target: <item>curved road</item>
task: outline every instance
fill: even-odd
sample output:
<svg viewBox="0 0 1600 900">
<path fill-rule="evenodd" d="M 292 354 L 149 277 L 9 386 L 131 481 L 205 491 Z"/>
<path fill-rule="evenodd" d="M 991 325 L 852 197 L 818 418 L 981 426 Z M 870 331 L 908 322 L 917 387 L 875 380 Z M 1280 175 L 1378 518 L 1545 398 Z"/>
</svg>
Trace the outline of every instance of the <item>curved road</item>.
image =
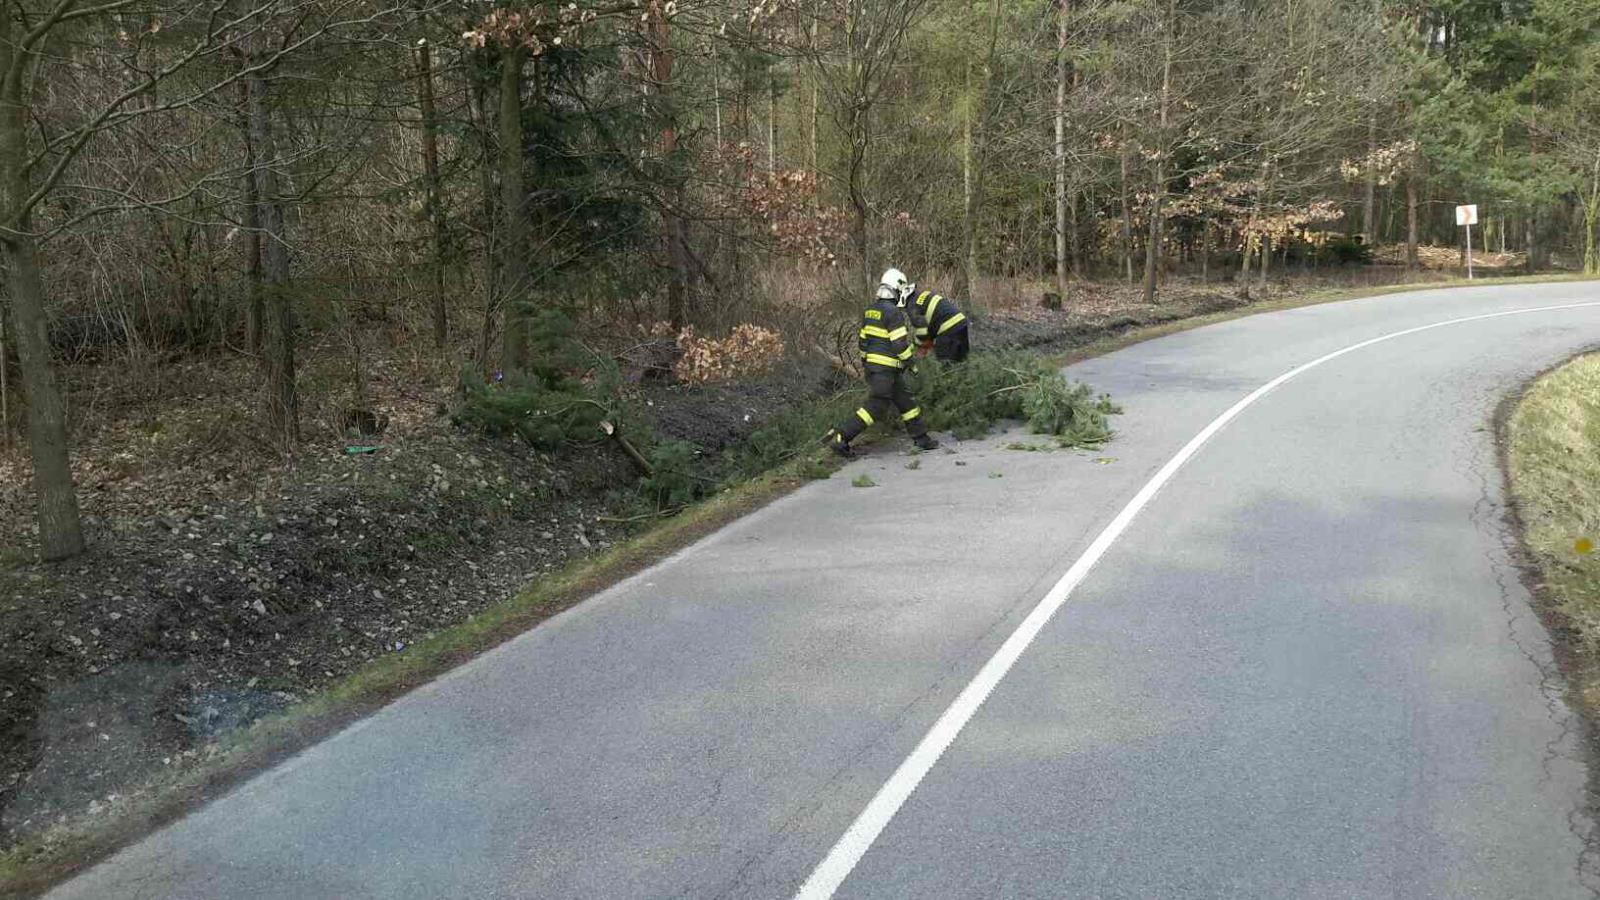
<svg viewBox="0 0 1600 900">
<path fill-rule="evenodd" d="M 1545 634 L 1511 563 L 1489 418 L 1503 395 L 1534 372 L 1600 339 L 1600 284 L 1559 284 L 1418 292 L 1255 316 L 1137 345 L 1071 369 L 1126 407 L 1103 453 L 1008 452 L 1011 435 L 926 456 L 917 470 L 886 449 L 797 492 L 405 698 L 56 890 L 52 897 L 787 897 L 802 889 L 845 897 L 1585 897 L 1600 883 L 1584 798 L 1588 770 L 1579 723 L 1566 705 Z M 995 656 L 1018 649 L 1021 633 L 1033 638 L 996 678 Z M 1248 402 L 1265 384 L 1320 359 Z M 852 488 L 861 471 L 881 486 Z"/>
</svg>

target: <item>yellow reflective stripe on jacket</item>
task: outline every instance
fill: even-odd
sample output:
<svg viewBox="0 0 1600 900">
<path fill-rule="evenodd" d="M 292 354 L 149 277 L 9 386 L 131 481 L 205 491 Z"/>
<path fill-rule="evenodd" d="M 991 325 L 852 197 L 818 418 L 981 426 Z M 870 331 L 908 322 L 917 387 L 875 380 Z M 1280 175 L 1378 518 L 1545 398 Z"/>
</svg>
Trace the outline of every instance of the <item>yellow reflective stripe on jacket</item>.
<svg viewBox="0 0 1600 900">
<path fill-rule="evenodd" d="M 943 299 L 941 295 L 934 295 L 927 305 L 924 315 L 928 322 L 932 322 L 934 313 L 940 301 Z"/>
<path fill-rule="evenodd" d="M 908 331 L 906 327 L 902 325 L 891 331 L 886 332 L 885 337 L 892 341 L 897 341 L 907 337 Z"/>
<path fill-rule="evenodd" d="M 939 326 L 937 334 L 941 335 L 948 331 L 956 325 L 966 320 L 964 313 L 956 313 Z"/>
<path fill-rule="evenodd" d="M 916 407 L 904 413 L 903 413 L 901 417 L 903 421 L 910 421 L 915 419 L 921 415 L 921 411 L 920 407 Z"/>
<path fill-rule="evenodd" d="M 893 335 L 889 330 L 877 325 L 867 325 L 860 329 L 859 336 L 865 338 L 870 338 L 893 339 Z"/>
<path fill-rule="evenodd" d="M 867 353 L 864 358 L 866 363 L 880 365 L 893 368 L 902 368 L 902 362 L 898 359 L 894 357 L 875 353 Z"/>
<path fill-rule="evenodd" d="M 864 408 L 857 408 L 856 413 L 857 417 L 861 419 L 864 423 L 869 426 L 873 425 L 875 421 L 872 415 Z"/>
<path fill-rule="evenodd" d="M 914 353 L 915 347 L 909 344 L 898 354 L 898 358 L 902 360 L 909 360 Z"/>
<path fill-rule="evenodd" d="M 929 329 L 925 326 L 919 326 L 916 330 L 916 336 L 919 338 L 927 338 Z"/>
</svg>

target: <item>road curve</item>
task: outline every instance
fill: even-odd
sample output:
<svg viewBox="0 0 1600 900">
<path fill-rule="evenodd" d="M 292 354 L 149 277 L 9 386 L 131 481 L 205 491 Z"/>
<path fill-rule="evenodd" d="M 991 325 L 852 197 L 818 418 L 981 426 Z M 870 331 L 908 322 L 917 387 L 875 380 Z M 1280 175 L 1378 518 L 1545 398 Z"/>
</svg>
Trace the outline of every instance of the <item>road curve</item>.
<svg viewBox="0 0 1600 900">
<path fill-rule="evenodd" d="M 884 451 L 787 497 L 414 693 L 57 889 L 51 897 L 787 897 L 799 890 L 976 676 L 1165 464 L 1242 398 L 1297 367 L 1377 337 L 1450 320 L 1545 307 L 1416 331 L 1352 350 L 1297 374 L 1236 412 L 1138 509 L 907 794 L 837 874 L 839 897 L 1459 897 L 1583 897 L 1595 891 L 1584 749 L 1545 635 L 1511 564 L 1489 418 L 1500 397 L 1535 371 L 1600 339 L 1600 284 L 1558 284 L 1419 292 L 1254 316 L 1137 345 L 1071 369 L 1122 403 L 1118 439 L 1099 454 L 1006 451 L 1015 435 L 966 444 L 908 471 L 905 457 Z M 852 488 L 862 471 L 880 486 Z"/>
</svg>

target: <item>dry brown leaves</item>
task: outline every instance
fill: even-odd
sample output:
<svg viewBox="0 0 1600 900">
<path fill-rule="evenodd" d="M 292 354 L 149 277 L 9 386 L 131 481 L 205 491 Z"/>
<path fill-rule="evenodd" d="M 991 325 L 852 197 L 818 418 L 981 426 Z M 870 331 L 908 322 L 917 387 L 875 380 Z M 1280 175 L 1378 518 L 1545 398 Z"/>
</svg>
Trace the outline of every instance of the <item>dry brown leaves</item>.
<svg viewBox="0 0 1600 900">
<path fill-rule="evenodd" d="M 685 327 L 676 338 L 684 354 L 674 367 L 674 375 L 685 384 L 701 384 L 745 378 L 766 373 L 784 356 L 785 346 L 781 336 L 773 330 L 746 323 L 735 327 L 728 336 L 720 339 L 696 336 L 692 327 Z"/>
</svg>

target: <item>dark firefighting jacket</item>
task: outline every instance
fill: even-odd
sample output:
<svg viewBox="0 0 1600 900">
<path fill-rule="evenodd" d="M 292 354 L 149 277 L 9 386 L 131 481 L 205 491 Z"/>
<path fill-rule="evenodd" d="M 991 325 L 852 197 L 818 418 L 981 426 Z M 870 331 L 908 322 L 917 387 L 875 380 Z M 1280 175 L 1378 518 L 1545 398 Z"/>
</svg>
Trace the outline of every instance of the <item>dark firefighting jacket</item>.
<svg viewBox="0 0 1600 900">
<path fill-rule="evenodd" d="M 875 369 L 902 369 L 913 356 L 914 348 L 910 339 L 908 326 L 904 313 L 894 300 L 878 299 L 864 310 L 862 322 L 858 335 L 858 345 L 864 362 L 869 371 Z"/>
<path fill-rule="evenodd" d="M 966 322 L 967 318 L 951 300 L 931 291 L 922 291 L 906 306 L 917 341 L 932 340 L 951 331 Z"/>
</svg>

